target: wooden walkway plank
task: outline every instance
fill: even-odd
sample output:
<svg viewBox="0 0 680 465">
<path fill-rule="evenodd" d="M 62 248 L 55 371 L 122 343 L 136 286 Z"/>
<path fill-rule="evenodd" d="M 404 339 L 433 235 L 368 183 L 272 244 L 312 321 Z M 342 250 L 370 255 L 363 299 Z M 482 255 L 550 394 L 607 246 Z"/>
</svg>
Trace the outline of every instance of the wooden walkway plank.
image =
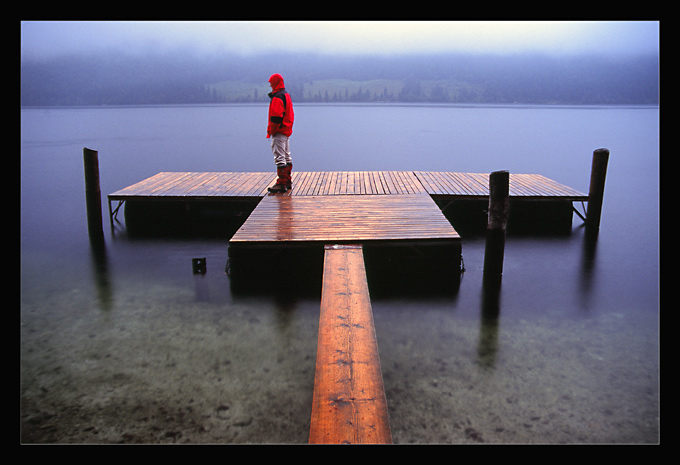
<svg viewBox="0 0 680 465">
<path fill-rule="evenodd" d="M 177 172 L 179 173 L 165 173 L 167 174 L 161 182 L 154 183 L 154 185 L 144 189 L 150 195 L 156 196 L 160 196 L 164 195 L 166 191 L 170 189 L 176 185 L 181 183 L 190 177 L 191 173 Z"/>
<path fill-rule="evenodd" d="M 201 173 L 191 172 L 189 173 L 185 173 L 185 176 L 178 178 L 176 182 L 172 183 L 172 185 L 168 185 L 162 192 L 162 196 L 174 197 L 181 196 L 200 179 L 198 179 Z"/>
<path fill-rule="evenodd" d="M 182 189 L 179 189 L 181 196 L 197 196 L 199 197 L 208 195 L 206 193 L 209 188 L 210 184 L 218 175 L 218 173 L 207 172 L 203 173 L 196 173 L 193 180 L 191 185 L 186 186 Z"/>
<path fill-rule="evenodd" d="M 475 186 L 477 195 L 489 196 L 489 173 L 466 173 L 466 177 L 470 180 L 471 185 Z"/>
<path fill-rule="evenodd" d="M 301 179 L 298 183 L 298 189 L 296 193 L 298 195 L 307 195 L 314 173 L 312 172 L 305 172 L 301 173 Z"/>
<path fill-rule="evenodd" d="M 394 190 L 390 193 L 393 195 L 398 195 L 406 193 L 405 191 L 405 187 L 402 180 L 398 176 L 397 172 L 393 171 L 387 171 L 386 174 L 390 180 Z"/>
<path fill-rule="evenodd" d="M 214 188 L 210 194 L 212 196 L 221 196 L 227 193 L 229 193 L 234 196 L 239 196 L 244 183 L 250 173 L 223 173 L 219 180 L 215 184 Z"/>
<path fill-rule="evenodd" d="M 227 193 L 234 196 L 243 196 L 252 186 L 252 179 L 257 176 L 252 173 L 225 173 L 221 183 L 217 186 L 216 193 L 221 192 L 226 194 Z"/>
<path fill-rule="evenodd" d="M 539 192 L 539 188 L 532 183 L 530 178 L 526 175 L 510 175 L 509 184 L 510 191 L 510 195 L 515 196 L 537 196 Z"/>
<path fill-rule="evenodd" d="M 172 173 L 164 172 L 160 172 L 160 173 L 119 190 L 108 196 L 121 195 L 136 195 L 141 192 L 145 192 L 151 189 L 156 185 L 161 184 L 167 179 L 169 178 Z"/>
<path fill-rule="evenodd" d="M 443 173 L 440 173 L 440 178 L 442 182 L 449 186 L 451 190 L 447 193 L 450 195 L 455 195 L 454 193 L 459 191 L 459 195 L 472 196 L 480 195 L 477 188 L 478 187 L 471 183 L 467 176 L 462 173 L 456 173 L 447 172 Z"/>
<path fill-rule="evenodd" d="M 463 195 L 470 196 L 476 196 L 483 195 L 483 192 L 480 192 L 481 187 L 471 173 L 460 173 L 457 172 L 453 173 L 442 173 L 442 177 L 451 183 L 453 187 L 453 193 L 457 190 Z"/>
<path fill-rule="evenodd" d="M 418 171 L 420 172 L 415 172 L 416 176 L 429 194 L 434 195 L 449 194 L 454 191 L 449 181 L 441 175 L 444 173 L 426 172 Z"/>
<path fill-rule="evenodd" d="M 225 195 L 230 195 L 246 197 L 261 197 L 266 194 L 266 188 L 274 182 L 276 177 L 275 173 L 267 172 L 254 172 L 252 173 L 234 173 L 229 183 L 224 186 L 227 188 Z"/>
<path fill-rule="evenodd" d="M 430 174 L 442 188 L 444 193 L 448 195 L 453 195 L 453 193 L 457 192 L 461 193 L 458 195 L 469 195 L 474 192 L 470 191 L 460 179 L 458 179 L 457 173 L 451 173 L 443 172 L 441 173 L 432 173 Z"/>
<path fill-rule="evenodd" d="M 537 197 L 563 197 L 567 198 L 576 197 L 583 197 L 582 193 L 549 179 L 544 176 L 536 174 L 510 174 L 510 195 L 520 197 L 520 196 Z"/>
<path fill-rule="evenodd" d="M 347 193 L 349 194 L 353 194 L 357 193 L 356 184 L 356 179 L 357 173 L 355 172 L 348 172 L 347 189 Z"/>
<path fill-rule="evenodd" d="M 325 250 L 314 390 L 309 440 L 310 444 L 390 444 L 392 440 L 372 311 L 368 289 L 361 246 L 326 246 Z"/>
<path fill-rule="evenodd" d="M 164 196 L 166 192 L 178 185 L 180 185 L 185 182 L 191 177 L 192 173 L 186 173 L 180 172 L 178 173 L 169 173 L 168 179 L 165 179 L 163 183 L 158 183 L 148 190 L 149 195 L 156 196 Z"/>
<path fill-rule="evenodd" d="M 324 195 L 332 195 L 336 193 L 335 190 L 337 185 L 338 179 L 338 175 L 340 175 L 336 172 L 329 172 L 328 175 L 328 181 L 322 193 Z"/>
<path fill-rule="evenodd" d="M 389 194 L 396 194 L 397 190 L 393 180 L 392 177 L 389 172 L 383 171 L 381 171 L 381 176 L 383 180 L 383 184 L 385 187 L 385 191 Z"/>
<path fill-rule="evenodd" d="M 379 182 L 380 186 L 380 190 L 385 194 L 389 194 L 390 192 L 386 179 L 383 172 L 379 171 L 376 175 L 377 175 L 377 181 L 375 182 Z"/>
<path fill-rule="evenodd" d="M 235 176 L 235 173 L 218 172 L 210 181 L 204 185 L 202 190 L 202 194 L 207 197 L 216 197 L 221 196 L 221 193 L 224 192 L 224 187 L 228 180 Z"/>
<path fill-rule="evenodd" d="M 537 186 L 542 188 L 542 192 L 546 192 L 550 195 L 568 197 L 578 197 L 584 195 L 576 190 L 556 182 L 542 175 L 534 174 L 536 175 L 528 175 Z M 544 195 L 540 191 L 538 195 Z"/>
<path fill-rule="evenodd" d="M 276 174 L 269 172 L 265 172 L 261 173 L 252 173 L 250 179 L 243 185 L 243 189 L 239 192 L 242 196 L 255 197 L 260 197 L 266 194 L 266 189 L 275 182 Z"/>
</svg>

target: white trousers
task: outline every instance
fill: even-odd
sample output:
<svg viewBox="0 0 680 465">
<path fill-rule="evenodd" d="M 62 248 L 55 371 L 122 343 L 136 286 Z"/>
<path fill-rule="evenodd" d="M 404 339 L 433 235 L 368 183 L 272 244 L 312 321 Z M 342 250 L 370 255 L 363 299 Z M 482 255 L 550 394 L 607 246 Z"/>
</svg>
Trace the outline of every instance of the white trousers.
<svg viewBox="0 0 680 465">
<path fill-rule="evenodd" d="M 274 156 L 274 162 L 278 167 L 282 167 L 292 162 L 289 146 L 289 137 L 282 134 L 276 134 L 270 137 L 271 143 L 272 152 Z"/>
</svg>

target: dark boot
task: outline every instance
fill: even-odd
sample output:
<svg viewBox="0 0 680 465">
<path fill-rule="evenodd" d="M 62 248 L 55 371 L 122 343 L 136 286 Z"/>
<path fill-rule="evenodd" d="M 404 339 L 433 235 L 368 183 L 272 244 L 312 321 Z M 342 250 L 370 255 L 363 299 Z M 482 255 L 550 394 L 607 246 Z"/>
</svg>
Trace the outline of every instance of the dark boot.
<svg viewBox="0 0 680 465">
<path fill-rule="evenodd" d="M 287 188 L 286 187 L 286 166 L 278 167 L 277 165 L 277 180 L 274 186 L 268 188 L 268 191 L 272 193 L 281 193 L 286 192 Z"/>
<path fill-rule="evenodd" d="M 288 163 L 285 168 L 286 181 L 285 185 L 288 190 L 292 189 L 292 163 Z"/>
</svg>

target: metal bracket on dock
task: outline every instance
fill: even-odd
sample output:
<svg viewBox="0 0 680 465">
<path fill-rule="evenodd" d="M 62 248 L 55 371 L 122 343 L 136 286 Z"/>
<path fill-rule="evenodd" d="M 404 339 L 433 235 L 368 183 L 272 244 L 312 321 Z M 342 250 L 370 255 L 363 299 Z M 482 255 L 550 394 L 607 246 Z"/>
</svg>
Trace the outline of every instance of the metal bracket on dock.
<svg viewBox="0 0 680 465">
<path fill-rule="evenodd" d="M 581 203 L 583 210 L 583 214 L 572 204 L 572 208 L 575 213 L 585 222 L 586 221 L 587 211 L 587 210 L 583 201 L 579 202 Z"/>
<path fill-rule="evenodd" d="M 108 203 L 110 220 L 112 231 L 114 227 L 114 218 L 117 222 L 117 215 L 120 208 L 123 204 L 124 204 L 125 200 L 120 200 L 118 201 L 118 205 L 113 211 L 112 208 L 112 200 L 108 199 Z"/>
</svg>

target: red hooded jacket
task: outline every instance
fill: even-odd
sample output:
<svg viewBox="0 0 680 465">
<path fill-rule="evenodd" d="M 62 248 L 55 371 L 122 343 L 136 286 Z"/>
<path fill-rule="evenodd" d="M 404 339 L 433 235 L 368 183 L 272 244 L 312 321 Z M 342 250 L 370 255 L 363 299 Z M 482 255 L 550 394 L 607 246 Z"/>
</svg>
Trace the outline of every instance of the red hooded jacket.
<svg viewBox="0 0 680 465">
<path fill-rule="evenodd" d="M 272 86 L 272 92 L 268 94 L 271 100 L 269 106 L 267 138 L 278 133 L 288 136 L 292 135 L 292 131 L 294 120 L 294 112 L 291 97 L 286 91 L 284 84 L 283 77 L 279 74 L 274 74 L 268 79 Z"/>
</svg>

